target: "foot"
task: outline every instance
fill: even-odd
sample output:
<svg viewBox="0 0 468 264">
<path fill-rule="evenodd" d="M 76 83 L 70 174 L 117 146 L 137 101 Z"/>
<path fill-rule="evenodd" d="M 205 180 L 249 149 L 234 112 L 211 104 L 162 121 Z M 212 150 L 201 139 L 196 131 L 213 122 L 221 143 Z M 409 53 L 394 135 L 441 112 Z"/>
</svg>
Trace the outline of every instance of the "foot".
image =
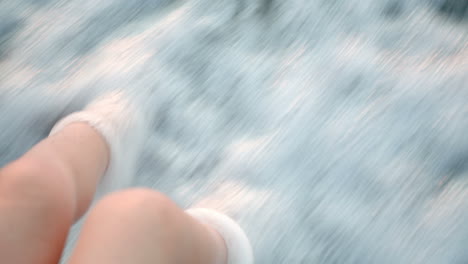
<svg viewBox="0 0 468 264">
<path fill-rule="evenodd" d="M 104 95 L 90 104 L 82 111 L 71 114 L 60 121 L 55 125 L 50 134 L 52 135 L 63 129 L 67 125 L 77 122 L 86 122 L 102 135 L 106 142 L 110 151 L 110 160 L 105 174 L 97 191 L 99 196 L 105 193 L 126 187 L 131 183 L 136 161 L 144 140 L 146 131 L 145 127 L 146 123 L 142 112 L 135 103 L 131 102 L 130 98 L 122 92 L 113 92 Z"/>
<path fill-rule="evenodd" d="M 254 260 L 251 245 L 246 235 L 240 226 L 233 220 L 227 216 L 210 209 L 200 208 L 195 208 L 185 211 L 191 216 L 215 230 L 223 238 L 227 251 L 227 264 L 253 264 Z"/>
</svg>

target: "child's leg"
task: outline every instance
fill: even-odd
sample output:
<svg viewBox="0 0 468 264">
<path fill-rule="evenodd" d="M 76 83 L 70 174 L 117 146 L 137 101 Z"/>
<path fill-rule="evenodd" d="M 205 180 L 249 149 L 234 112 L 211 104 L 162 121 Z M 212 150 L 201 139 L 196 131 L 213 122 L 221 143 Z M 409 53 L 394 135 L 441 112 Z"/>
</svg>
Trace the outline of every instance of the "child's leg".
<svg viewBox="0 0 468 264">
<path fill-rule="evenodd" d="M 226 249 L 223 240 L 217 232 L 188 215 L 162 194 L 154 191 L 143 189 L 132 189 L 125 191 L 117 192 L 106 197 L 93 208 L 86 220 L 76 247 L 70 259 L 69 264 L 92 264 L 96 263 L 105 264 L 177 264 L 182 263 L 199 264 L 222 264 L 227 263 Z"/>
<path fill-rule="evenodd" d="M 84 111 L 70 115 L 56 125 L 50 137 L 42 141 L 21 158 L 0 171 L 0 254 L 2 262 L 19 264 L 42 263 L 57 263 L 60 257 L 64 242 L 71 224 L 87 210 L 93 198 L 98 182 L 101 190 L 110 191 L 124 187 L 131 180 L 132 168 L 144 141 L 145 123 L 144 116 L 127 98 L 123 93 L 113 93 L 89 105 Z M 130 191 L 104 200 L 92 214 L 81 240 L 93 242 L 89 238 L 96 225 L 102 227 L 103 232 L 97 232 L 96 240 L 109 241 L 109 246 L 95 243 L 97 249 L 107 247 L 112 254 L 120 254 L 124 256 L 132 256 L 140 249 L 126 242 L 126 238 L 143 243 L 145 252 L 142 256 L 142 260 L 155 258 L 165 260 L 171 263 L 208 263 L 216 261 L 217 253 L 221 253 L 220 258 L 225 259 L 225 249 L 218 233 L 223 236 L 227 246 L 229 263 L 236 264 L 252 264 L 253 260 L 250 244 L 244 233 L 237 224 L 228 218 L 215 212 L 200 210 L 194 210 L 184 213 L 172 203 L 157 193 L 145 191 Z M 89 259 L 79 251 L 87 245 L 80 245 L 73 258 L 79 262 Z M 90 258 L 106 256 L 104 251 L 90 249 Z M 113 236 L 109 240 L 109 235 L 120 233 L 125 236 Z M 127 204 L 122 209 L 119 203 Z"/>
<path fill-rule="evenodd" d="M 109 157 L 107 146 L 100 134 L 87 124 L 81 123 L 74 123 L 67 126 L 56 134 L 41 141 L 22 157 L 3 168 L 0 173 L 0 255 L 3 263 L 27 264 L 34 263 L 57 263 L 59 259 L 69 229 L 73 222 L 85 212 L 91 201 L 97 184 L 107 165 Z"/>
<path fill-rule="evenodd" d="M 121 188 L 131 180 L 131 171 L 144 136 L 144 116 L 127 95 L 122 92 L 113 92 L 104 95 L 91 103 L 82 111 L 69 115 L 55 125 L 50 136 L 35 146 L 21 158 L 0 171 L 0 255 L 3 263 L 57 263 L 70 226 L 77 219 L 86 211 L 95 194 L 98 182 L 101 190 L 108 191 Z"/>
</svg>

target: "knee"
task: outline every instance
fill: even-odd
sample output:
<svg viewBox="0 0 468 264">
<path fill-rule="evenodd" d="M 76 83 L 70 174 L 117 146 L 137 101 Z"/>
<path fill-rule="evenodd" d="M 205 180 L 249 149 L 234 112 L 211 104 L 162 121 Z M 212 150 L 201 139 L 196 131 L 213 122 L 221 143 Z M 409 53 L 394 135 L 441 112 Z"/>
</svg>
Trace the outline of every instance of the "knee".
<svg viewBox="0 0 468 264">
<path fill-rule="evenodd" d="M 129 219 L 129 221 L 144 221 L 149 219 L 154 225 L 166 225 L 176 220 L 180 215 L 181 211 L 178 206 L 162 193 L 150 189 L 136 188 L 113 193 L 103 198 L 96 206 L 96 211 L 100 211 L 120 219 Z"/>
</svg>

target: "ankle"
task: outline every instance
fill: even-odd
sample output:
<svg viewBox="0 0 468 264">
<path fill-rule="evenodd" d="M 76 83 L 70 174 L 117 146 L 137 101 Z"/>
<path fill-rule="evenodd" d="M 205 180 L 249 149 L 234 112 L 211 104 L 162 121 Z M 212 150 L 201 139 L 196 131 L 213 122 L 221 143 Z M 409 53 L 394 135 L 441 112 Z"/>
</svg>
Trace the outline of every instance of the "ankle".
<svg viewBox="0 0 468 264">
<path fill-rule="evenodd" d="M 227 264 L 227 256 L 228 252 L 227 251 L 227 247 L 224 239 L 217 231 L 212 228 L 208 226 L 207 227 L 207 228 L 210 233 L 212 237 L 214 242 L 215 248 L 213 255 L 214 255 L 213 259 L 216 260 L 212 263 L 214 264 Z"/>
<path fill-rule="evenodd" d="M 187 213 L 200 222 L 204 224 L 213 230 L 216 230 L 218 236 L 222 238 L 224 243 L 218 242 L 211 246 L 212 250 L 216 249 L 217 252 L 223 252 L 226 254 L 220 257 L 228 260 L 223 263 L 234 264 L 254 264 L 254 259 L 251 244 L 245 233 L 239 225 L 232 219 L 225 215 L 210 209 L 204 208 L 192 208 L 185 211 Z M 220 245 L 224 245 L 224 250 L 220 249 Z M 216 240 L 220 242 L 220 239 Z"/>
</svg>

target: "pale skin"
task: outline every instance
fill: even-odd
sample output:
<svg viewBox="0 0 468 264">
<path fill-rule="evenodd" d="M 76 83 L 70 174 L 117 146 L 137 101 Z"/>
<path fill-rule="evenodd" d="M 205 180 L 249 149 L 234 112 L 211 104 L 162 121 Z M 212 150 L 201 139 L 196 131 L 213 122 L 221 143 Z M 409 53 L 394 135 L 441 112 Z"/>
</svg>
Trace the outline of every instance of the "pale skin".
<svg viewBox="0 0 468 264">
<path fill-rule="evenodd" d="M 58 263 L 70 226 L 88 210 L 99 182 L 109 163 L 109 150 L 106 142 L 97 131 L 85 123 L 72 123 L 56 134 L 41 141 L 23 156 L 0 170 L 0 257 L 4 263 L 27 264 L 33 263 L 42 264 Z M 193 219 L 169 199 L 159 192 L 145 189 L 131 189 L 114 193 L 105 197 L 92 208 L 86 220 L 76 246 L 68 263 L 73 264 L 99 263 L 104 264 L 179 264 L 186 263 L 215 264 L 228 262 L 224 241 L 217 232 Z"/>
</svg>

